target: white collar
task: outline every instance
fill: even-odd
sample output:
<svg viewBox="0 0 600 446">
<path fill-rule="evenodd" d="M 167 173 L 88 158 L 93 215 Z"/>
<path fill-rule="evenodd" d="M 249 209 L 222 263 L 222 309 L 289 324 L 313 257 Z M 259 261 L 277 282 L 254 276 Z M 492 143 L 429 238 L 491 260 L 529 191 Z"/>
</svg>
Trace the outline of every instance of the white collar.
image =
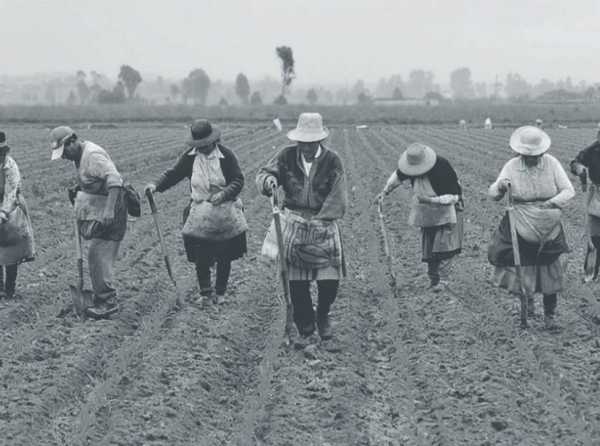
<svg viewBox="0 0 600 446">
<path fill-rule="evenodd" d="M 225 158 L 223 154 L 218 147 L 219 146 L 215 146 L 215 147 L 210 153 L 206 154 L 203 153 L 199 151 L 196 147 L 191 150 L 188 154 L 190 156 L 195 156 L 199 154 L 205 155 L 204 156 L 208 159 L 212 159 L 216 158 L 221 159 Z"/>
</svg>

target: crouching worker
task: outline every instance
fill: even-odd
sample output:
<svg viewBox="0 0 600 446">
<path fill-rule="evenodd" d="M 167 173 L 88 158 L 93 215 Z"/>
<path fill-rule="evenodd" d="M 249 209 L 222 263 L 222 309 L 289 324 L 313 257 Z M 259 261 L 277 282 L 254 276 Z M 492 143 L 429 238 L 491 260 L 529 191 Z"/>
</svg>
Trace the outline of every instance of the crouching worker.
<svg viewBox="0 0 600 446">
<path fill-rule="evenodd" d="M 434 292 L 440 292 L 448 283 L 451 269 L 452 259 L 461 252 L 463 235 L 463 211 L 462 190 L 455 172 L 448 160 L 436 154 L 434 150 L 427 146 L 419 143 L 412 143 L 402 154 L 398 163 L 398 169 L 392 173 L 378 198 L 381 200 L 404 181 L 410 181 L 413 192 L 413 199 L 409 216 L 409 224 L 421 228 L 422 236 L 422 261 L 427 263 L 430 286 Z"/>
<path fill-rule="evenodd" d="M 107 152 L 101 147 L 89 141 L 80 140 L 71 128 L 63 125 L 52 130 L 50 134 L 52 145 L 52 160 L 62 158 L 73 162 L 78 172 L 78 186 L 69 190 L 69 197 L 74 205 L 80 235 L 86 242 L 88 250 L 87 258 L 93 293 L 93 306 L 86 309 L 87 315 L 98 318 L 105 317 L 118 311 L 117 292 L 113 284 L 113 271 L 120 244 L 124 237 L 127 227 L 127 207 L 123 185 L 123 180 Z"/>
<path fill-rule="evenodd" d="M 290 296 L 292 304 L 295 324 L 301 336 L 307 338 L 314 334 L 316 324 L 321 339 L 331 339 L 332 331 L 329 316 L 330 309 L 337 296 L 340 278 L 345 272 L 340 233 L 336 221 L 344 216 L 347 200 L 344 169 L 339 156 L 323 144 L 329 133 L 323 126 L 321 114 L 315 113 L 302 113 L 299 118 L 297 128 L 286 134 L 295 144 L 283 149 L 257 173 L 256 183 L 259 191 L 268 197 L 281 185 L 284 197 L 284 254 L 288 265 Z M 316 281 L 318 290 L 318 304 L 315 318 L 309 285 L 311 281 Z"/>
</svg>

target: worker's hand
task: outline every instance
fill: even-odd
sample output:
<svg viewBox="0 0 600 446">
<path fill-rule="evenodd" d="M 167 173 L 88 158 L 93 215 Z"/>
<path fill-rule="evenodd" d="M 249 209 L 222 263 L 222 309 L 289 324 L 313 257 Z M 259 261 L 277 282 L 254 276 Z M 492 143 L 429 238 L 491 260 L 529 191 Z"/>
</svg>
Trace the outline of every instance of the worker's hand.
<svg viewBox="0 0 600 446">
<path fill-rule="evenodd" d="M 153 183 L 148 183 L 144 188 L 144 192 L 147 196 L 148 193 L 153 194 L 156 192 L 156 185 Z"/>
<path fill-rule="evenodd" d="M 72 205 L 74 205 L 77 194 L 81 189 L 79 185 L 74 185 L 76 186 L 72 186 L 67 189 L 69 199 Z"/>
<path fill-rule="evenodd" d="M 498 190 L 503 193 L 507 192 L 508 188 L 509 187 L 511 183 L 509 179 L 508 178 L 504 178 L 499 181 Z"/>
<path fill-rule="evenodd" d="M 114 214 L 114 209 L 107 209 L 105 208 L 102 214 L 102 219 L 101 223 L 106 227 L 111 226 L 114 222 L 115 217 Z"/>
<path fill-rule="evenodd" d="M 421 196 L 418 197 L 418 202 L 422 204 L 434 203 L 433 202 L 431 198 L 432 197 Z"/>
<path fill-rule="evenodd" d="M 209 202 L 214 205 L 219 205 L 225 201 L 225 192 L 221 191 L 211 195 L 208 199 Z"/>
<path fill-rule="evenodd" d="M 265 179 L 264 184 L 265 191 L 268 196 L 271 196 L 272 194 L 273 189 L 278 187 L 278 183 L 276 178 L 274 176 L 270 176 Z"/>
<path fill-rule="evenodd" d="M 8 215 L 5 211 L 1 210 L 0 213 L 0 224 L 3 224 L 7 222 L 8 220 Z"/>
<path fill-rule="evenodd" d="M 546 209 L 551 209 L 556 207 L 556 206 L 551 200 L 547 200 L 538 205 L 539 208 Z"/>
</svg>

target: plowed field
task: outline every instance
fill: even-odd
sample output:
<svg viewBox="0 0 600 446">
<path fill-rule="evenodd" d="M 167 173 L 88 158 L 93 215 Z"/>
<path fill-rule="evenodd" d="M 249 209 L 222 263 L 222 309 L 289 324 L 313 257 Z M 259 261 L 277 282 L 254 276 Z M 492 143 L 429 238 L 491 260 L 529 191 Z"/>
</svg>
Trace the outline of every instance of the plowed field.
<svg viewBox="0 0 600 446">
<path fill-rule="evenodd" d="M 69 284 L 76 284 L 72 215 L 65 189 L 75 179 L 74 167 L 63 160 L 50 164 L 44 127 L 13 125 L 5 129 L 23 177 L 24 193 L 32 214 L 38 254 L 35 262 L 21 266 L 16 299 L 0 302 L 0 445 L 393 445 L 600 445 L 600 306 L 598 284 L 582 284 L 584 199 L 580 192 L 565 211 L 565 228 L 572 251 L 566 258 L 566 290 L 559 298 L 560 332 L 545 332 L 541 318 L 534 319 L 528 332 L 519 329 L 517 300 L 491 285 L 486 245 L 502 214 L 503 204 L 488 199 L 485 192 L 511 154 L 508 145 L 509 129 L 464 131 L 439 127 L 375 126 L 358 130 L 352 127 L 333 127 L 329 145 L 341 155 L 347 171 L 350 206 L 341 224 L 348 261 L 348 273 L 332 311 L 335 338 L 307 351 L 282 346 L 284 311 L 277 298 L 281 293 L 275 265 L 260 260 L 260 246 L 270 219 L 269 202 L 255 192 L 254 179 L 257 169 L 285 143 L 285 136 L 264 125 L 222 125 L 224 144 L 235 150 L 247 178 L 242 197 L 250 226 L 248 257 L 234 263 L 227 304 L 220 306 L 191 303 L 198 291 L 193 268 L 186 261 L 180 236 L 181 212 L 188 199 L 188 185 L 183 183 L 156 198 L 163 229 L 185 305 L 178 312 L 172 308 L 176 293 L 165 271 L 148 206 L 124 239 L 116 272 L 122 311 L 111 320 L 82 322 L 64 311 L 70 304 Z M 424 264 L 420 263 L 420 234 L 407 224 L 409 190 L 397 189 L 387 198 L 384 211 L 397 286 L 392 288 L 374 198 L 395 166 L 400 152 L 413 140 L 427 143 L 452 162 L 465 188 L 466 215 L 464 252 L 456 261 L 450 290 L 437 294 L 428 291 Z M 117 128 L 75 130 L 83 137 L 106 147 L 127 179 L 140 189 L 174 162 L 188 133 L 183 126 L 124 125 Z M 552 152 L 564 165 L 595 136 L 592 129 L 551 129 Z"/>
</svg>

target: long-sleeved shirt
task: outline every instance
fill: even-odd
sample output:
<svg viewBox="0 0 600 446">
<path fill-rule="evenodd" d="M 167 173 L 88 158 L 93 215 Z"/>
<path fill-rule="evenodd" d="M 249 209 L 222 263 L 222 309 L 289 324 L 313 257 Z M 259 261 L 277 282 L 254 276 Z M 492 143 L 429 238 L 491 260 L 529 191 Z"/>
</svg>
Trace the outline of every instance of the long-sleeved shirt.
<svg viewBox="0 0 600 446">
<path fill-rule="evenodd" d="M 576 175 L 581 175 L 583 167 L 587 168 L 591 180 L 595 185 L 600 185 L 600 141 L 597 141 L 579 152 L 575 159 L 571 161 L 570 166 L 571 172 Z"/>
<path fill-rule="evenodd" d="M 106 151 L 101 147 L 89 141 L 82 142 L 83 149 L 78 169 L 79 181 L 82 191 L 92 194 L 99 195 L 107 195 L 110 188 L 123 186 L 123 180 L 114 163 Z"/>
<path fill-rule="evenodd" d="M 328 220 L 340 219 L 344 215 L 347 203 L 347 196 L 345 180 L 345 174 L 341 160 L 337 154 L 321 145 L 321 154 L 315 158 L 307 173 L 297 146 L 290 146 L 285 148 L 267 163 L 257 174 L 256 183 L 259 192 L 266 195 L 270 192 L 265 189 L 265 181 L 270 177 L 274 177 L 283 188 L 285 193 L 285 207 L 305 213 L 317 219 Z"/>
<path fill-rule="evenodd" d="M 500 189 L 501 180 L 508 179 L 511 184 L 513 198 L 518 202 L 548 201 L 558 208 L 564 207 L 570 199 L 574 197 L 575 191 L 565 171 L 559 161 L 550 154 L 545 154 L 540 157 L 536 166 L 528 167 L 520 156 L 509 160 L 502 169 L 497 179 L 489 188 L 489 195 L 496 199 L 501 199 L 505 192 Z"/>
<path fill-rule="evenodd" d="M 21 185 L 21 179 L 19 170 L 17 165 L 13 158 L 7 155 L 5 159 L 4 165 L 0 167 L 3 172 L 4 181 L 2 185 L 2 201 L 0 209 L 1 210 L 8 214 L 15 210 L 18 204 L 18 196 Z"/>
</svg>

